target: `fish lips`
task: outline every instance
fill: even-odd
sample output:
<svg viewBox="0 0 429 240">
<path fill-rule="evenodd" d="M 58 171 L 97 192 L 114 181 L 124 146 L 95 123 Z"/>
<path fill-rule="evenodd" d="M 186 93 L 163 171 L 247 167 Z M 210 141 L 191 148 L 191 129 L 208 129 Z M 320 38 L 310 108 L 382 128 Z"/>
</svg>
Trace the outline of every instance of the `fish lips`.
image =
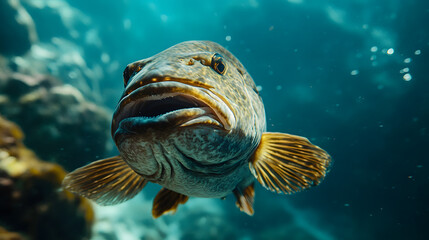
<svg viewBox="0 0 429 240">
<path fill-rule="evenodd" d="M 191 127 L 194 126 L 207 126 L 220 129 L 226 131 L 230 131 L 234 126 L 236 121 L 234 114 L 225 102 L 210 90 L 175 81 L 162 81 L 146 84 L 136 89 L 121 99 L 114 114 L 112 122 L 112 136 L 119 135 L 122 133 L 141 133 L 148 129 L 157 129 L 166 133 L 167 129 Z"/>
</svg>

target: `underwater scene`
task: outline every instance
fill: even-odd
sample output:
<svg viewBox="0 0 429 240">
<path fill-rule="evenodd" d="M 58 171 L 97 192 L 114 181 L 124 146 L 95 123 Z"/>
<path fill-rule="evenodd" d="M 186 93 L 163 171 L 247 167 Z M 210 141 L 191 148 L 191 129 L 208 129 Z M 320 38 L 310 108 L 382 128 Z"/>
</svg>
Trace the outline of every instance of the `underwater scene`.
<svg viewBox="0 0 429 240">
<path fill-rule="evenodd" d="M 375 239 L 429 239 L 429 156 L 429 0 L 333 0 L 321 1 L 299 0 L 226 0 L 211 1 L 133 0 L 0 0 L 0 240 L 37 239 L 136 240 L 271 239 L 310 240 Z"/>
</svg>

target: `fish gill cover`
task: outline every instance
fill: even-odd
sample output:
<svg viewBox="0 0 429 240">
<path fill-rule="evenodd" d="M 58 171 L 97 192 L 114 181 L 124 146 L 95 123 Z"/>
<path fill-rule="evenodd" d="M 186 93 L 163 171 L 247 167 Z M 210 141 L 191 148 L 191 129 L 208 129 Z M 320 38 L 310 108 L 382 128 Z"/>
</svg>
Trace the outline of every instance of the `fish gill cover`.
<svg viewBox="0 0 429 240">
<path fill-rule="evenodd" d="M 252 76 L 264 101 L 268 130 L 307 136 L 312 142 L 328 151 L 336 163 L 320 187 L 294 195 L 276 196 L 256 186 L 255 215 L 249 218 L 235 209 L 233 197 L 228 196 L 226 200 L 193 198 L 176 213 L 153 220 L 150 214 L 151 202 L 158 188 L 149 184 L 143 192 L 130 202 L 111 207 L 96 207 L 92 239 L 405 239 L 426 239 L 429 195 L 427 188 L 429 181 L 427 149 L 429 145 L 428 68 L 429 34 L 425 23 L 429 22 L 429 5 L 427 1 L 382 0 L 377 2 L 364 0 L 334 1 L 283 0 L 213 1 L 164 1 L 6 0 L 0 3 L 0 115 L 21 125 L 26 137 L 23 142 L 45 160 L 59 163 L 68 170 L 116 153 L 109 135 L 108 122 L 123 89 L 122 72 L 127 64 L 153 55 L 179 42 L 190 40 L 209 40 L 219 43 L 237 56 Z M 31 232 L 13 224 L 8 214 L 0 212 L 0 236 L 8 231 L 32 237 Z M 4 169 L 0 171 L 0 192 L 10 189 L 11 181 Z M 63 222 L 52 218 L 44 221 L 46 225 L 60 226 Z M 33 215 L 23 214 L 12 219 L 23 219 Z"/>
</svg>

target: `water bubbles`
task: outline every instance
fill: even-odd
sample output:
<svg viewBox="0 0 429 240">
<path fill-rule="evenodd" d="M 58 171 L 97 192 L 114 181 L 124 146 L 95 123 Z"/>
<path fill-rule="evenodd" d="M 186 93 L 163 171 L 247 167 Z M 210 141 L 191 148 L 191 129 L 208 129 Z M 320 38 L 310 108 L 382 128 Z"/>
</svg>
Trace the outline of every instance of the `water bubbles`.
<svg viewBox="0 0 429 240">
<path fill-rule="evenodd" d="M 70 79 L 74 79 L 78 77 L 78 73 L 77 75 L 76 71 L 72 71 L 68 73 L 68 76 Z"/>
<path fill-rule="evenodd" d="M 129 19 L 124 19 L 123 21 L 123 25 L 124 29 L 129 30 L 131 27 L 131 20 Z"/>
<path fill-rule="evenodd" d="M 344 205 L 345 207 L 349 207 L 351 205 L 349 203 L 345 203 Z"/>
<path fill-rule="evenodd" d="M 363 96 L 358 96 L 355 101 L 357 102 L 355 103 L 364 103 L 365 99 L 365 97 Z"/>
<path fill-rule="evenodd" d="M 168 21 L 168 16 L 164 14 L 163 13 L 160 17 L 162 22 L 164 22 L 164 23 Z"/>
<path fill-rule="evenodd" d="M 303 0 L 288 0 L 288 2 L 296 4 L 299 4 L 303 2 Z"/>
<path fill-rule="evenodd" d="M 408 56 L 401 52 L 395 52 L 395 49 L 393 47 L 379 46 L 374 45 L 370 48 L 370 52 L 366 53 L 372 67 L 382 67 L 387 66 L 387 62 L 393 61 L 397 62 L 402 60 L 402 67 L 398 69 L 398 70 L 401 75 L 397 77 L 399 81 L 405 81 L 407 82 L 412 80 L 413 78 L 412 74 L 413 66 L 414 61 L 418 61 L 418 57 L 413 57 L 421 54 L 421 50 L 417 49 L 413 50 Z M 349 73 L 353 76 L 358 75 L 360 71 L 354 70 Z M 385 86 L 380 84 L 377 87 L 378 90 L 381 90 L 385 88 Z"/>
<path fill-rule="evenodd" d="M 101 57 L 100 57 L 102 62 L 104 63 L 108 63 L 110 60 L 110 56 L 106 53 L 102 53 Z"/>
<path fill-rule="evenodd" d="M 404 68 L 400 70 L 401 75 L 402 74 L 407 73 L 409 72 L 409 68 Z"/>
<path fill-rule="evenodd" d="M 230 40 L 231 42 L 231 37 L 232 36 L 228 35 L 225 37 L 225 40 L 229 42 Z"/>
<path fill-rule="evenodd" d="M 412 80 L 412 77 L 410 73 L 406 73 L 403 77 L 403 78 L 405 81 L 409 81 Z"/>
<path fill-rule="evenodd" d="M 258 92 L 262 91 L 263 87 L 261 85 L 257 85 L 259 86 L 256 86 L 256 88 Z"/>
<path fill-rule="evenodd" d="M 353 70 L 349 73 L 353 76 L 354 76 L 359 74 L 359 70 Z"/>
<path fill-rule="evenodd" d="M 277 85 L 276 88 L 276 90 L 280 91 L 281 89 L 282 91 L 282 86 L 281 85 Z"/>
</svg>

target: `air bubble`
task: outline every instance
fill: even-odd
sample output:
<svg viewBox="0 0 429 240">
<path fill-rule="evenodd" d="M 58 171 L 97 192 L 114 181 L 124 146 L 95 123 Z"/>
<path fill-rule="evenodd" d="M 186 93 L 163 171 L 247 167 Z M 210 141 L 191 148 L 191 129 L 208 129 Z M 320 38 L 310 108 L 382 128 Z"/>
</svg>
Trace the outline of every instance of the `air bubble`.
<svg viewBox="0 0 429 240">
<path fill-rule="evenodd" d="M 163 13 L 160 17 L 162 22 L 167 22 L 168 20 L 168 16 L 164 14 Z"/>
<path fill-rule="evenodd" d="M 407 73 L 409 72 L 409 68 L 404 68 L 400 70 L 401 75 L 402 74 Z"/>
<path fill-rule="evenodd" d="M 393 48 L 389 48 L 387 51 L 388 56 L 389 55 L 392 55 L 394 53 L 394 49 Z"/>
<path fill-rule="evenodd" d="M 421 54 L 421 50 L 417 50 L 413 53 L 416 55 L 420 55 Z"/>
<path fill-rule="evenodd" d="M 409 63 L 413 60 L 410 58 L 406 58 L 405 60 L 404 58 L 404 63 Z"/>
<path fill-rule="evenodd" d="M 349 73 L 353 76 L 354 76 L 359 74 L 359 70 L 353 70 Z"/>
<path fill-rule="evenodd" d="M 408 73 L 404 75 L 403 78 L 405 81 L 410 81 L 412 78 L 411 74 Z"/>
<path fill-rule="evenodd" d="M 110 56 L 106 53 L 102 53 L 101 57 L 101 61 L 104 63 L 108 63 L 110 60 Z"/>
<path fill-rule="evenodd" d="M 378 51 L 378 47 L 377 46 L 373 46 L 372 48 L 371 46 L 371 52 L 377 52 Z"/>
<path fill-rule="evenodd" d="M 229 35 L 225 37 L 226 42 L 227 41 L 231 41 L 231 36 Z"/>
</svg>

